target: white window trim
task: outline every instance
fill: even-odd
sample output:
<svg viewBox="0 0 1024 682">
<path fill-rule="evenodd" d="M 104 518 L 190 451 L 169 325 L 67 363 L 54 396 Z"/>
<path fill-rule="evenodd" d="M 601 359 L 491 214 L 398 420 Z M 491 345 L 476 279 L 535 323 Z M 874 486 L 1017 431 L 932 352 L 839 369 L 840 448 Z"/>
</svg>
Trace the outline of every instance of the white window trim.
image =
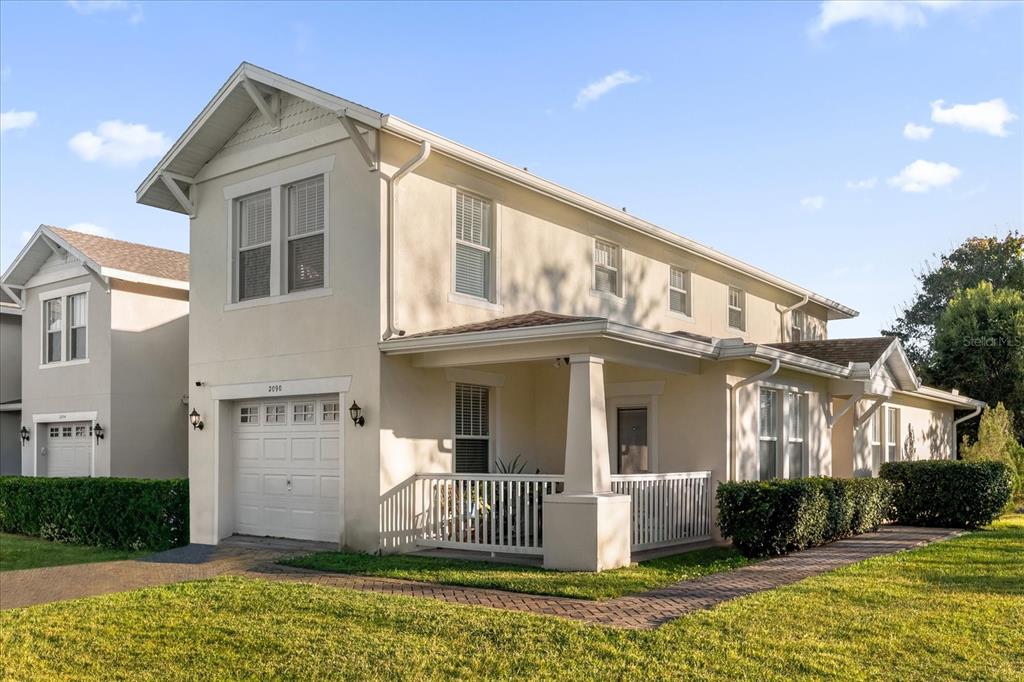
<svg viewBox="0 0 1024 682">
<path fill-rule="evenodd" d="M 625 262 L 625 250 L 620 242 L 601 237 L 593 237 L 591 247 L 591 272 L 590 295 L 600 298 L 604 298 L 618 302 L 624 299 L 624 279 L 623 275 Z M 618 263 L 616 267 L 616 292 L 601 291 L 596 288 L 597 266 L 597 245 L 600 242 L 614 246 L 618 251 Z"/>
<path fill-rule="evenodd" d="M 262 423 L 262 406 L 257 403 L 243 403 L 238 405 L 235 414 L 235 426 L 245 429 L 259 427 Z M 256 412 L 256 422 L 242 422 L 241 419 L 242 410 L 247 408 L 255 408 Z"/>
<path fill-rule="evenodd" d="M 471 306 L 496 312 L 504 312 L 504 307 L 501 300 L 500 284 L 501 280 L 501 213 L 499 203 L 488 195 L 457 185 L 451 191 L 450 272 L 449 294 L 447 298 L 449 303 Z M 456 235 L 456 222 L 458 195 L 461 192 L 491 203 L 491 244 L 489 248 L 490 264 L 488 279 L 488 297 L 482 298 L 456 291 L 456 247 L 461 242 Z M 480 245 L 463 242 L 476 248 Z"/>
<path fill-rule="evenodd" d="M 692 272 L 690 268 L 675 264 L 669 264 L 669 269 L 667 293 L 667 311 L 669 316 L 688 321 L 693 321 Z M 671 291 L 680 291 L 686 295 L 686 312 L 681 312 L 673 310 L 671 306 Z M 672 286 L 672 269 L 683 271 L 685 290 L 676 288 Z"/>
<path fill-rule="evenodd" d="M 790 320 L 789 341 L 800 341 L 807 340 L 808 334 L 807 332 L 806 315 L 803 310 L 793 310 L 790 314 Z M 796 332 L 799 332 L 800 339 L 796 339 Z"/>
<path fill-rule="evenodd" d="M 788 446 L 793 443 L 798 443 L 802 444 L 801 466 L 804 478 L 810 476 L 809 468 L 810 456 L 808 445 L 809 441 L 810 397 L 806 391 L 788 389 L 783 392 L 783 433 L 786 452 L 783 455 L 783 465 L 781 470 L 784 478 L 790 479 L 788 450 Z M 797 403 L 804 402 L 807 408 L 802 419 L 802 432 L 795 437 L 790 431 L 790 411 L 794 397 L 798 398 Z"/>
<path fill-rule="evenodd" d="M 886 406 L 884 412 L 885 414 L 882 426 L 884 430 L 881 435 L 883 440 L 882 462 L 900 461 L 901 457 L 900 447 L 901 429 L 901 417 L 899 408 L 892 406 Z M 889 441 L 890 433 L 890 428 L 895 421 L 895 428 L 893 434 L 894 441 Z M 893 447 L 893 455 L 890 459 L 889 452 L 889 447 Z M 891 418 L 895 415 L 895 419 Z"/>
<path fill-rule="evenodd" d="M 91 327 L 89 315 L 91 283 L 84 283 L 37 293 L 37 299 L 40 312 L 40 330 L 41 336 L 39 370 L 86 364 L 90 363 L 91 349 Z M 86 347 L 87 357 L 73 360 L 66 359 L 69 353 L 68 299 L 72 296 L 81 293 L 86 294 L 85 308 L 86 322 Z M 46 315 L 45 307 L 47 302 L 56 299 L 61 299 L 62 303 L 61 322 L 61 360 L 47 362 L 46 357 L 47 342 Z"/>
<path fill-rule="evenodd" d="M 494 472 L 496 461 L 501 459 L 500 446 L 501 441 L 500 426 L 500 401 L 501 391 L 500 384 L 476 384 L 488 387 L 489 393 L 489 433 L 488 440 L 490 441 L 488 461 L 488 473 Z M 449 473 L 455 473 L 456 459 L 456 441 L 459 437 L 456 428 L 456 388 L 458 383 L 472 384 L 473 382 L 460 379 L 449 378 L 450 386 L 450 429 L 451 437 L 450 444 Z"/>
<path fill-rule="evenodd" d="M 756 430 L 758 446 L 755 456 L 755 480 L 759 480 L 760 442 L 773 440 L 776 444 L 776 478 L 788 479 L 789 473 L 787 447 L 790 442 L 800 442 L 804 444 L 802 458 L 804 477 L 812 476 L 810 469 L 809 435 L 811 412 L 811 401 L 810 392 L 805 387 L 768 382 L 759 382 L 756 395 L 758 402 Z M 760 394 L 763 389 L 774 392 L 776 396 L 776 436 L 772 438 L 761 435 Z M 790 394 L 803 396 L 807 404 L 807 409 L 803 423 L 803 433 L 800 439 L 791 439 L 789 425 Z"/>
<path fill-rule="evenodd" d="M 739 287 L 731 285 L 727 287 L 727 308 L 726 325 L 728 329 L 742 332 L 746 332 L 746 296 L 747 292 L 743 289 Z M 733 310 L 738 310 L 740 313 L 740 318 L 741 326 L 738 327 L 732 326 L 729 313 Z M 740 304 L 738 307 L 731 304 L 730 298 L 732 290 L 737 290 L 740 294 Z"/>
<path fill-rule="evenodd" d="M 236 310 L 259 306 L 331 295 L 330 280 L 330 241 L 331 235 L 330 188 L 335 159 L 334 154 L 319 159 L 267 174 L 225 187 L 223 193 L 226 205 L 227 245 L 226 289 L 227 295 L 224 311 Z M 287 201 L 286 192 L 289 184 L 321 175 L 324 179 L 324 274 L 322 287 L 294 292 L 288 292 L 286 255 L 288 238 L 285 212 Z M 271 276 L 269 296 L 241 301 L 237 300 L 237 257 L 239 237 L 236 222 L 237 199 L 269 189 L 271 196 Z"/>
</svg>

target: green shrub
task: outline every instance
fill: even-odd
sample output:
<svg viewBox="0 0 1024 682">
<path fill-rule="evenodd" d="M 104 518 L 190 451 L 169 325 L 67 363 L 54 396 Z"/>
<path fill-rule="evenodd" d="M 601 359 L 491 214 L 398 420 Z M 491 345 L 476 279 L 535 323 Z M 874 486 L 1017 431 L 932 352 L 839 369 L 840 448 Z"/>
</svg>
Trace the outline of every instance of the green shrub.
<svg viewBox="0 0 1024 682">
<path fill-rule="evenodd" d="M 887 462 L 880 467 L 880 477 L 896 484 L 891 517 L 900 524 L 945 527 L 973 528 L 991 523 L 1005 507 L 1012 493 L 1012 473 L 1009 465 L 1001 461 L 974 461 L 927 460 L 912 462 Z"/>
<path fill-rule="evenodd" d="M 119 549 L 140 549 L 161 550 L 185 544 L 188 540 L 188 480 L 156 480 L 107 478 L 54 478 L 0 477 L 0 531 L 43 538 L 54 541 Z"/>
<path fill-rule="evenodd" d="M 874 479 L 801 478 L 803 479 L 720 483 L 716 494 L 719 513 L 718 523 L 724 536 L 731 538 L 738 550 L 746 556 L 769 556 L 807 548 L 876 529 L 884 519 L 891 505 L 892 487 L 890 482 Z"/>
</svg>

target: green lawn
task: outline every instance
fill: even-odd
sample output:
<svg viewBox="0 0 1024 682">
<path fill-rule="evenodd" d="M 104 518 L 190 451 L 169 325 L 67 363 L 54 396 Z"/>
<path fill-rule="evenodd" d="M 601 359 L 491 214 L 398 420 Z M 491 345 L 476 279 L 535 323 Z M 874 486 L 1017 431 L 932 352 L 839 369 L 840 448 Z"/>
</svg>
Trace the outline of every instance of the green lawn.
<svg viewBox="0 0 1024 682">
<path fill-rule="evenodd" d="M 364 679 L 535 678 L 614 679 L 751 679 L 1022 680 L 1024 656 L 1024 516 L 1002 520 L 992 528 L 902 554 L 870 560 L 779 589 L 732 601 L 712 610 L 695 613 L 653 631 L 616 630 L 551 618 L 302 584 L 233 578 L 188 583 L 0 613 L 0 670 L 12 679 L 65 678 L 205 679 L 216 678 Z"/>
<path fill-rule="evenodd" d="M 130 551 L 105 549 L 96 547 L 65 544 L 29 537 L 0 533 L 0 571 L 4 571 L 62 565 L 118 560 L 130 558 L 145 553 Z"/>
<path fill-rule="evenodd" d="M 536 567 L 515 566 L 483 562 L 404 555 L 375 555 L 329 552 L 300 556 L 281 562 L 288 565 L 325 571 L 497 589 L 525 593 L 601 600 L 664 586 L 683 580 L 731 569 L 752 563 L 730 547 L 715 547 L 648 561 L 625 568 L 599 573 L 579 573 L 552 571 Z"/>
</svg>

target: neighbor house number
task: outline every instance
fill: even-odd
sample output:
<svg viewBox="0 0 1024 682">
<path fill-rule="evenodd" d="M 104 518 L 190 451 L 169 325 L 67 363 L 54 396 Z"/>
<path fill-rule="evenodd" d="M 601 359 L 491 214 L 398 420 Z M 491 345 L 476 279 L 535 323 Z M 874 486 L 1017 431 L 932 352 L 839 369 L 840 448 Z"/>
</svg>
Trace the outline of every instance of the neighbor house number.
<svg viewBox="0 0 1024 682">
<path fill-rule="evenodd" d="M 268 385 L 268 392 L 271 393 L 281 392 L 283 390 L 283 386 L 279 384 L 274 384 L 276 385 Z"/>
</svg>

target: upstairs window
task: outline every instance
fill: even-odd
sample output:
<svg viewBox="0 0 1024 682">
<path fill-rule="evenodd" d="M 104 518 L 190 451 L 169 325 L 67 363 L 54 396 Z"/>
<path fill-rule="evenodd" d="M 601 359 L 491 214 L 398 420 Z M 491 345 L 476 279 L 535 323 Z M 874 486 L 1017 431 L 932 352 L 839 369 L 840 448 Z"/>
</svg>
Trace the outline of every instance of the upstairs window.
<svg viewBox="0 0 1024 682">
<path fill-rule="evenodd" d="M 42 352 L 42 364 L 52 364 L 73 361 L 83 361 L 88 358 L 87 347 L 88 338 L 87 333 L 88 318 L 87 309 L 87 293 L 82 292 L 57 295 L 42 301 L 42 323 L 43 327 Z"/>
<path fill-rule="evenodd" d="M 324 232 L 325 228 L 324 203 L 324 179 L 322 175 L 290 185 L 287 189 L 288 247 L 288 292 L 322 287 L 324 283 Z"/>
<path fill-rule="evenodd" d="M 44 362 L 49 363 L 62 361 L 62 334 L 63 330 L 62 299 L 56 298 L 44 302 L 44 323 L 45 327 L 44 342 Z"/>
<path fill-rule="evenodd" d="M 269 296 L 271 292 L 272 234 L 272 205 L 271 192 L 267 190 L 238 200 L 237 205 L 238 235 L 237 284 L 238 300 L 242 301 Z"/>
<path fill-rule="evenodd" d="M 745 291 L 735 287 L 730 287 L 728 294 L 728 327 L 741 331 L 745 331 Z"/>
<path fill-rule="evenodd" d="M 619 246 L 602 240 L 595 240 L 594 247 L 594 263 L 593 286 L 595 291 L 620 296 L 620 276 L 621 250 Z"/>
<path fill-rule="evenodd" d="M 669 306 L 671 311 L 686 316 L 690 316 L 690 298 L 689 291 L 690 273 L 683 269 L 674 266 L 670 268 L 669 293 Z"/>
<path fill-rule="evenodd" d="M 791 320 L 790 341 L 797 342 L 804 340 L 805 336 L 805 313 L 801 310 L 794 310 L 791 314 Z"/>
<path fill-rule="evenodd" d="M 459 190 L 456 195 L 454 253 L 454 288 L 456 293 L 486 300 L 493 299 L 491 287 L 494 251 L 493 246 L 492 213 L 493 209 L 490 201 Z"/>
<path fill-rule="evenodd" d="M 68 360 L 84 359 L 87 357 L 87 326 L 86 293 L 79 293 L 68 297 Z"/>
<path fill-rule="evenodd" d="M 489 407 L 490 389 L 486 386 L 458 383 L 455 386 L 455 446 L 454 469 L 456 473 L 487 473 L 489 469 L 490 455 L 490 420 Z"/>
</svg>

